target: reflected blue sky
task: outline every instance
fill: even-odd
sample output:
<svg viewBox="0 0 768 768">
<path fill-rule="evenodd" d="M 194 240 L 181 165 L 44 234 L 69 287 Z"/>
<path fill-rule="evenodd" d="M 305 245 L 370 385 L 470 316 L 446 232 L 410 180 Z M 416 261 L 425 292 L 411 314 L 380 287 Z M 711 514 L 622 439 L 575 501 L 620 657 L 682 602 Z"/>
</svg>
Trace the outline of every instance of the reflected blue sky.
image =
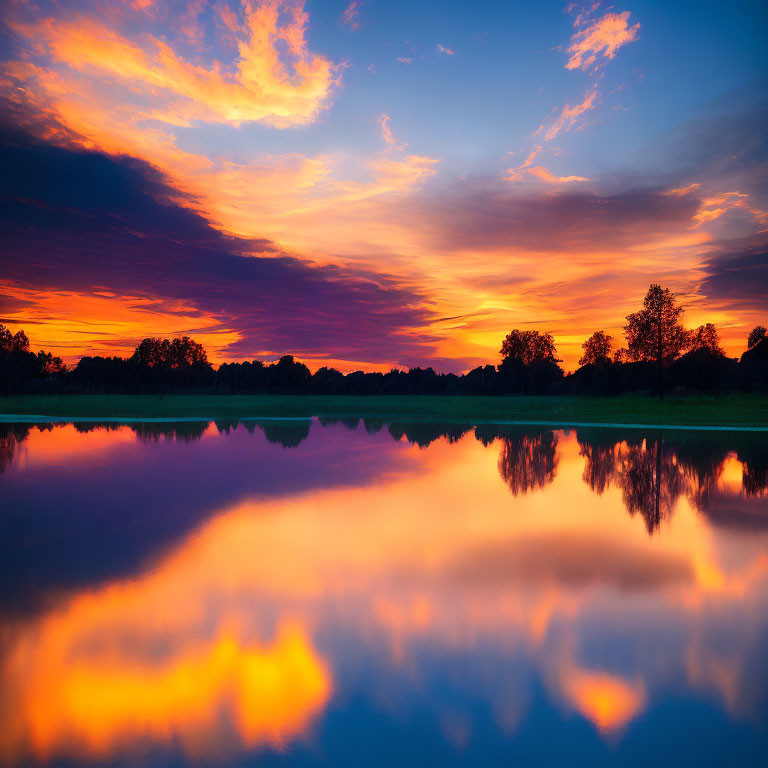
<svg viewBox="0 0 768 768">
<path fill-rule="evenodd" d="M 754 436 L 578 430 L 541 431 L 508 427 L 352 421 L 303 424 L 62 426 L 3 429 L 2 520 L 4 548 L 2 622 L 0 760 L 10 765 L 46 762 L 59 765 L 393 765 L 562 764 L 573 757 L 592 765 L 760 765 L 768 742 L 768 531 L 764 449 Z"/>
</svg>

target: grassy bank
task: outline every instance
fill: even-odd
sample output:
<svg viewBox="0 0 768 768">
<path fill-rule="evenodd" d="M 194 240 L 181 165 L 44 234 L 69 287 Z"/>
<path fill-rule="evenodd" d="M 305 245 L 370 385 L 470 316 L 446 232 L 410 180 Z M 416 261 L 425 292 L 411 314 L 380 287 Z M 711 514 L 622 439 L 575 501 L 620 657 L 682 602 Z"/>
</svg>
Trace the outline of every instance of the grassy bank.
<svg viewBox="0 0 768 768">
<path fill-rule="evenodd" d="M 662 403 L 655 399 L 641 396 L 624 396 L 612 398 L 511 396 L 507 397 L 366 396 L 292 396 L 288 395 L 244 396 L 111 396 L 24 396 L 0 398 L 0 414 L 17 414 L 71 417 L 114 418 L 201 417 L 215 419 L 232 419 L 252 417 L 342 416 L 405 417 L 474 421 L 479 420 L 510 420 L 596 423 L 737 426 L 768 426 L 768 398 L 760 395 L 731 394 L 716 398 L 670 397 Z"/>
</svg>

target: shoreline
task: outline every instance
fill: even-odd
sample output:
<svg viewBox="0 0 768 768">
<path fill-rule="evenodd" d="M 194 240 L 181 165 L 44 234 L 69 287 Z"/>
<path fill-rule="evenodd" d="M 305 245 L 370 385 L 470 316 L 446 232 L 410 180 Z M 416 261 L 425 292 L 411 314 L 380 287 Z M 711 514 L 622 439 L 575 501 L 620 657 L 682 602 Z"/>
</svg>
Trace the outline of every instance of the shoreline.
<svg viewBox="0 0 768 768">
<path fill-rule="evenodd" d="M 368 416 L 361 414 L 360 419 L 375 418 L 393 422 L 428 423 L 469 423 L 474 426 L 484 425 L 551 427 L 555 429 L 584 428 L 673 430 L 680 431 L 764 432 L 768 432 L 768 426 L 671 424 L 604 422 L 549 421 L 539 420 L 463 419 L 455 418 L 419 417 L 411 415 L 382 415 Z M 29 414 L 0 414 L 0 424 L 64 424 L 75 423 L 127 425 L 137 423 L 214 423 L 223 417 L 188 416 L 168 417 L 98 417 L 76 416 L 49 416 Z M 263 422 L 267 421 L 282 422 L 309 422 L 321 418 L 335 419 L 348 418 L 350 414 L 336 415 L 327 414 L 322 416 L 303 416 L 299 417 L 281 416 L 228 416 L 227 420 L 239 422 Z"/>
<path fill-rule="evenodd" d="M 328 396 L 324 395 L 35 395 L 0 397 L 0 423 L 23 423 L 101 422 L 106 423 L 234 421 L 305 421 L 314 417 L 325 419 L 352 418 L 551 427 L 594 427 L 638 429 L 647 428 L 676 430 L 768 432 L 768 396 L 752 394 L 729 394 L 716 397 L 676 396 L 660 401 L 646 396 L 589 397 L 565 396 L 505 396 L 491 397 L 412 395 Z"/>
</svg>

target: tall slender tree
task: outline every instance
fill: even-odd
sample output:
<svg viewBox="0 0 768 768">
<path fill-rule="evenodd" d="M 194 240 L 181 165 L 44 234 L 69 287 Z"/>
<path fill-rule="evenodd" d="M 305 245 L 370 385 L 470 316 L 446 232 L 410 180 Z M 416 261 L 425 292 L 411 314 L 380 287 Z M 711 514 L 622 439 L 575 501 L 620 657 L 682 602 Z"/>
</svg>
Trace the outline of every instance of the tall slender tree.
<svg viewBox="0 0 768 768">
<path fill-rule="evenodd" d="M 642 309 L 627 316 L 627 323 L 624 327 L 628 344 L 628 354 L 631 359 L 637 361 L 643 360 L 656 362 L 657 368 L 659 397 L 663 400 L 663 368 L 673 361 L 686 349 L 690 342 L 690 337 L 679 321 L 684 309 L 677 304 L 677 295 L 657 284 L 651 284 L 644 300 Z"/>
</svg>

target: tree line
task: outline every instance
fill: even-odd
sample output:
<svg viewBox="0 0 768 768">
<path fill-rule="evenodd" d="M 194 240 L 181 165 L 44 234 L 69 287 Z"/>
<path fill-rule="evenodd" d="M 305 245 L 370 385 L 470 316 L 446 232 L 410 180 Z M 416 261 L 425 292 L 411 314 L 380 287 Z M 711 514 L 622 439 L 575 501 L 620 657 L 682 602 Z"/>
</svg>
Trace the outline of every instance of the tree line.
<svg viewBox="0 0 768 768">
<path fill-rule="evenodd" d="M 614 339 L 603 330 L 596 331 L 584 342 L 578 370 L 565 376 L 551 333 L 514 329 L 502 340 L 500 364 L 480 366 L 462 375 L 439 373 L 430 368 L 394 369 L 387 373 L 357 371 L 346 374 L 326 366 L 314 372 L 288 354 L 271 364 L 256 360 L 222 364 L 216 369 L 208 360 L 204 347 L 187 336 L 173 339 L 145 338 L 128 358 L 85 356 L 71 369 L 58 358 L 43 351 L 32 353 L 24 330 L 13 334 L 0 323 L 0 393 L 163 394 L 167 393 L 389 395 L 462 395 L 563 394 L 613 395 L 629 392 L 663 395 L 670 391 L 768 391 L 768 333 L 763 325 L 753 328 L 747 339 L 747 349 L 738 360 L 727 357 L 721 347 L 717 329 L 711 322 L 689 331 L 681 323 L 683 311 L 674 292 L 655 284 L 649 287 L 642 308 L 626 317 L 625 346 L 615 348 Z"/>
</svg>

